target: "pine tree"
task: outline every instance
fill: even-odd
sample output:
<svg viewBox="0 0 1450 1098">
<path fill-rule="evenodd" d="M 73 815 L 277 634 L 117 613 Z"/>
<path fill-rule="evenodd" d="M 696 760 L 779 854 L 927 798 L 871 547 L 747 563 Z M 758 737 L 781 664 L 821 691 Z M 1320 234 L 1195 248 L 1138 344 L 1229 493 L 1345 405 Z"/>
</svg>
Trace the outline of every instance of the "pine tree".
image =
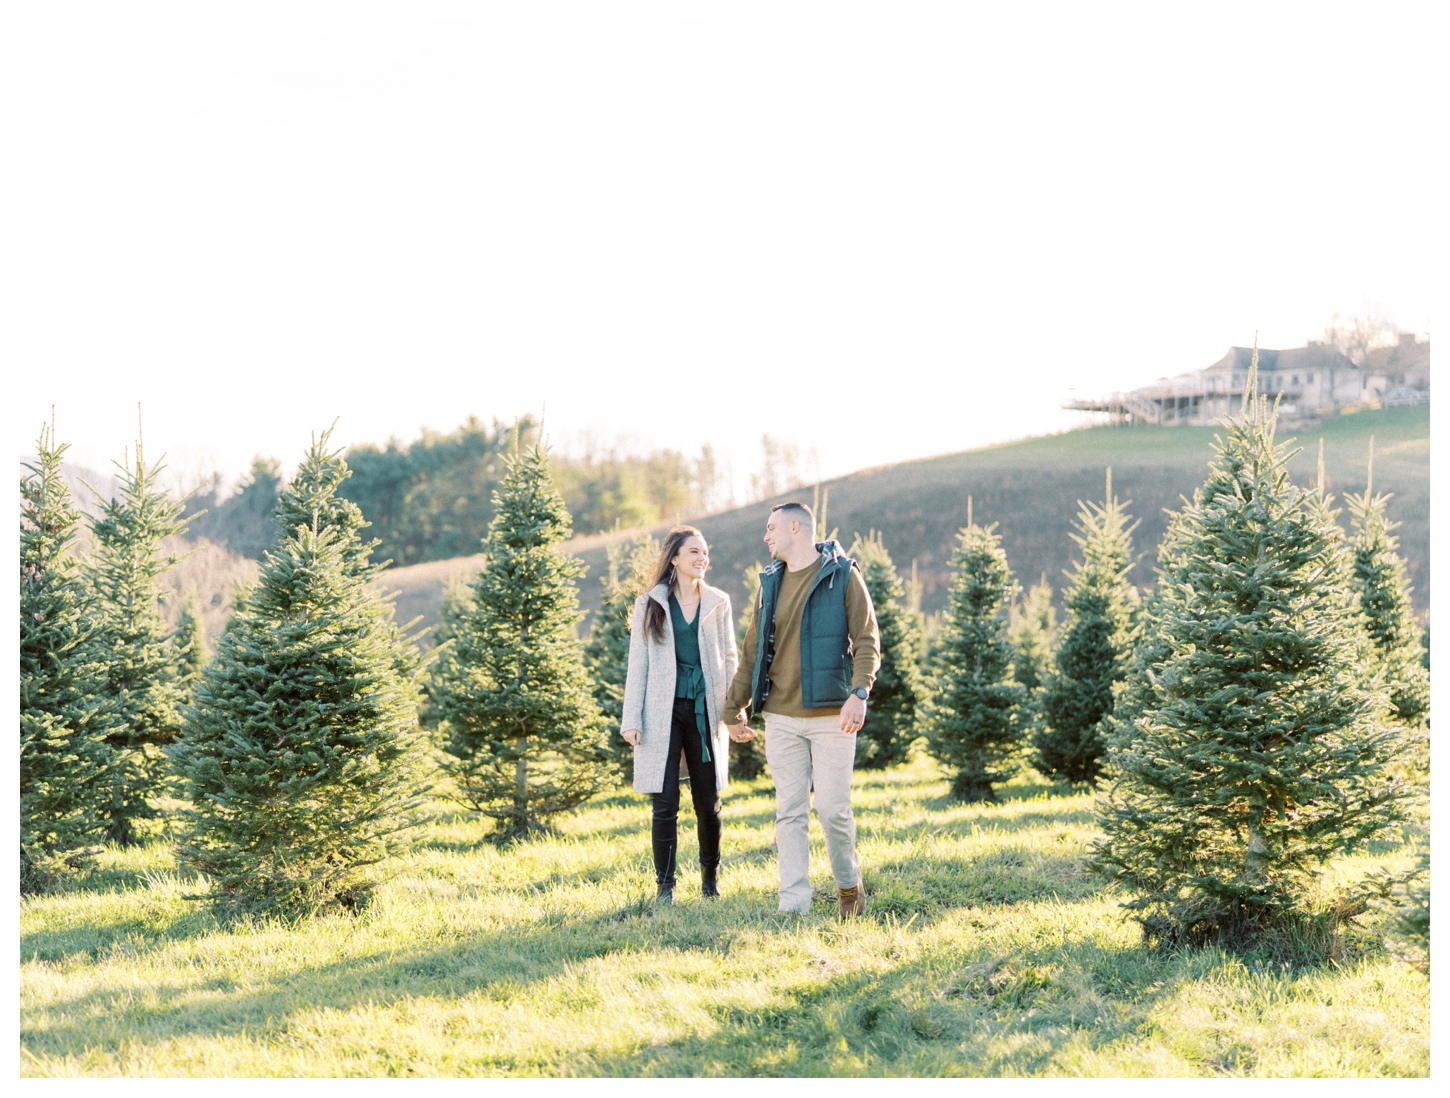
<svg viewBox="0 0 1450 1098">
<path fill-rule="evenodd" d="M 1042 688 L 1049 673 L 1056 642 L 1057 616 L 1052 600 L 1054 593 L 1044 574 L 1039 583 L 1031 588 L 1024 597 L 1011 603 L 1008 616 L 1008 639 L 1012 646 L 1012 678 L 1024 689 L 1024 699 L 1019 711 L 1023 739 L 1032 740 L 1041 728 L 1041 702 Z"/>
<path fill-rule="evenodd" d="M 994 525 L 984 528 L 972 522 L 969 500 L 968 525 L 961 530 L 952 565 L 957 574 L 951 590 L 947 614 L 935 649 L 928 699 L 922 709 L 922 723 L 930 752 L 937 760 L 957 771 L 952 788 L 953 796 L 966 801 L 995 800 L 992 784 L 1006 780 L 1001 768 L 1019 746 L 1019 708 L 1026 693 L 1011 677 L 1012 651 L 1002 613 L 1020 590 L 1011 572 Z"/>
<path fill-rule="evenodd" d="M 198 597 L 194 588 L 189 588 L 184 595 L 176 627 L 169 639 L 174 662 L 176 682 L 186 702 L 190 701 L 210 656 L 202 617 L 198 604 Z"/>
<path fill-rule="evenodd" d="M 357 908 L 377 882 L 377 866 L 409 848 L 426 789 L 421 772 L 423 752 L 416 712 L 418 658 L 392 621 L 391 606 L 371 585 L 381 568 L 366 563 L 350 507 L 339 507 L 333 493 L 348 471 L 326 434 L 313 443 L 292 486 L 278 503 L 278 540 L 203 674 L 181 738 L 170 750 L 192 802 L 180 851 L 183 860 L 211 876 L 217 891 L 238 909 L 295 914 L 332 907 Z M 313 509 L 307 521 L 284 526 L 309 503 Z M 328 514 L 343 517 L 336 526 L 325 523 Z"/>
<path fill-rule="evenodd" d="M 486 563 L 472 584 L 472 599 L 454 624 L 454 647 L 442 655 L 431 681 L 432 704 L 441 717 L 441 733 L 459 798 L 480 813 L 498 820 L 503 836 L 516 836 L 542 829 L 549 817 L 577 806 L 609 781 L 604 722 L 593 696 L 574 629 L 580 617 L 574 581 L 585 566 L 557 549 L 569 532 L 569 515 L 550 475 L 546 450 L 538 446 L 509 458 L 507 474 L 495 495 L 495 511 L 486 543 Z"/>
<path fill-rule="evenodd" d="M 920 692 L 920 671 L 918 663 L 921 641 L 918 622 L 903 603 L 906 589 L 878 532 L 872 531 L 863 539 L 858 534 L 847 554 L 857 561 L 875 609 L 881 646 L 881 665 L 871 691 L 865 724 L 857 733 L 856 767 L 867 769 L 878 769 L 904 762 L 916 734 L 916 713 Z"/>
<path fill-rule="evenodd" d="M 1075 564 L 1064 600 L 1068 617 L 1041 698 L 1042 723 L 1034 737 L 1035 765 L 1045 774 L 1075 782 L 1095 781 L 1104 749 L 1101 722 L 1113 710 L 1115 687 L 1124 680 L 1135 641 L 1136 590 L 1127 580 L 1134 562 L 1131 535 L 1136 526 L 1112 491 L 1109 468 L 1104 503 L 1079 503 L 1078 533 L 1071 535 L 1083 554 Z"/>
<path fill-rule="evenodd" d="M 107 826 L 101 810 L 108 797 L 115 756 L 107 741 L 113 716 L 101 691 L 104 669 L 95 639 L 96 621 L 94 597 L 81 575 L 71 549 L 80 519 L 60 469 L 67 446 L 56 443 L 53 427 L 42 429 L 36 448 L 37 460 L 20 480 L 20 751 L 20 884 L 23 892 L 43 891 L 83 865 L 98 850 Z"/>
<path fill-rule="evenodd" d="M 1054 589 L 1046 581 L 1044 573 L 1043 579 L 1010 607 L 1008 621 L 1008 635 L 1013 647 L 1013 678 L 1031 694 L 1046 683 L 1057 638 L 1057 614 L 1053 604 Z"/>
<path fill-rule="evenodd" d="M 179 734 L 184 697 L 160 604 L 164 594 L 159 578 L 181 558 L 163 550 L 164 540 L 184 530 L 183 507 L 159 485 L 162 462 L 147 467 L 139 437 L 132 458 L 117 463 L 119 495 L 105 503 L 90 524 L 95 550 L 87 568 L 97 593 L 106 658 L 105 695 L 111 700 L 118 720 L 109 739 L 117 755 L 110 803 L 106 809 L 109 840 L 126 846 L 137 840 L 136 822 L 157 816 L 156 802 L 168 775 L 163 748 Z"/>
<path fill-rule="evenodd" d="M 624 688 L 628 667 L 631 619 L 634 603 L 648 581 L 649 571 L 661 551 L 660 542 L 646 535 L 638 535 L 633 540 L 608 546 L 606 573 L 602 579 L 603 597 L 584 651 L 594 698 L 605 718 L 607 752 L 622 785 L 633 784 L 634 749 L 619 735 L 618 721 L 623 711 Z"/>
<path fill-rule="evenodd" d="M 763 567 L 758 561 L 744 569 L 745 599 L 734 607 L 737 651 L 743 653 L 745 640 L 749 630 L 754 628 L 754 615 L 758 607 L 760 588 L 760 573 Z M 762 741 L 758 733 L 756 738 L 742 742 L 730 741 L 730 772 L 732 779 L 753 780 L 766 772 L 766 766 Z M 750 723 L 759 734 L 763 728 L 763 717 L 756 713 Z"/>
<path fill-rule="evenodd" d="M 1404 566 L 1397 552 L 1398 540 L 1392 532 L 1399 524 L 1387 520 L 1386 507 L 1393 494 L 1372 494 L 1373 453 L 1371 448 L 1370 472 L 1364 493 L 1345 496 L 1355 534 L 1352 540 L 1355 585 L 1372 644 L 1372 664 L 1385 683 L 1398 719 L 1414 727 L 1423 723 L 1429 714 L 1430 688 L 1428 671 L 1422 664 L 1421 631 L 1414 618 Z"/>
<path fill-rule="evenodd" d="M 1130 726 L 1115 720 L 1108 753 L 1114 784 L 1098 806 L 1105 837 L 1093 851 L 1093 867 L 1136 894 L 1128 904 L 1150 937 L 1174 940 L 1245 937 L 1302 917 L 1319 868 L 1327 859 L 1372 838 L 1401 817 L 1402 787 L 1385 772 L 1393 736 L 1383 725 L 1384 699 L 1360 683 L 1366 641 L 1352 584 L 1352 561 L 1322 487 L 1302 492 L 1289 480 L 1287 446 L 1274 443 L 1275 415 L 1256 391 L 1256 355 L 1242 412 L 1226 424 L 1208 480 L 1172 519 L 1162 546 L 1148 643 L 1162 655 L 1149 665 L 1140 660 L 1119 709 L 1138 714 Z"/>
</svg>

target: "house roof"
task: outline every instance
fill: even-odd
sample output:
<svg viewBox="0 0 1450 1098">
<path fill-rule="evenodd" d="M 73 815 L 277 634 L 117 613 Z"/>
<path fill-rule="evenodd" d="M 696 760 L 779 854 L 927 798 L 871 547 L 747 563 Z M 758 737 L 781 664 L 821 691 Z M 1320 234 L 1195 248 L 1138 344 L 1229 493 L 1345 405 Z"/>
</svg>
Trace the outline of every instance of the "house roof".
<svg viewBox="0 0 1450 1098">
<path fill-rule="evenodd" d="M 1349 358 L 1327 344 L 1311 344 L 1301 348 L 1279 349 L 1259 349 L 1259 368 L 1260 372 L 1283 371 L 1301 371 L 1321 369 L 1359 369 Z M 1199 373 L 1247 372 L 1252 358 L 1253 348 L 1231 347 L 1223 358 Z"/>
</svg>

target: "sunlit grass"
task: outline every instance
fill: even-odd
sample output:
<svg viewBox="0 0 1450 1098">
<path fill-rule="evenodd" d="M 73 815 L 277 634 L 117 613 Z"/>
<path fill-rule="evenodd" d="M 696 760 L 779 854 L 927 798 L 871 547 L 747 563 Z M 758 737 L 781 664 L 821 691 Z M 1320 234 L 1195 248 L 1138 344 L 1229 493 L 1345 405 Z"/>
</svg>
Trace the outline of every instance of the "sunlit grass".
<svg viewBox="0 0 1450 1098">
<path fill-rule="evenodd" d="M 772 799 L 768 782 L 733 785 L 727 799 L 721 901 L 699 898 L 693 840 L 682 836 L 680 900 L 672 909 L 653 909 L 647 799 L 627 793 L 593 802 L 550 836 L 501 849 L 483 842 L 484 824 L 445 814 L 361 917 L 325 917 L 301 923 L 219 924 L 162 845 L 112 853 L 83 888 L 21 904 L 22 1071 L 30 1075 L 1052 1075 L 1422 1075 L 1428 1072 L 1428 979 L 1373 947 L 1345 963 L 1291 971 L 1211 949 L 1152 953 L 1080 860 L 1094 833 L 1090 797 L 1063 787 L 1013 786 L 999 805 L 956 805 L 937 769 L 924 760 L 888 773 L 856 775 L 859 843 L 871 905 L 867 920 L 839 925 L 823 845 L 813 847 L 817 904 L 807 916 L 776 915 Z M 1343 871 L 1405 858 L 1389 844 Z"/>
</svg>

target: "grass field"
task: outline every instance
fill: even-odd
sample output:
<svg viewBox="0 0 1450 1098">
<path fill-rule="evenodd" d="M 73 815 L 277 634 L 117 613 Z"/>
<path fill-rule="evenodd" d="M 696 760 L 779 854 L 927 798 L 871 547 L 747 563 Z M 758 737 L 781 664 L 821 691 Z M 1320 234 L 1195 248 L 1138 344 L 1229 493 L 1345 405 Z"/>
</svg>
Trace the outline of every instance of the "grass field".
<svg viewBox="0 0 1450 1098">
<path fill-rule="evenodd" d="M 78 889 L 21 901 L 21 1068 L 25 1075 L 1297 1075 L 1425 1076 L 1429 1065 L 1429 980 L 1386 956 L 1369 930 L 1342 961 L 1296 970 L 1213 949 L 1149 952 L 1104 887 L 1081 868 L 1094 832 L 1090 796 L 1064 787 L 1013 784 L 998 805 L 957 805 L 935 765 L 923 759 L 891 772 L 856 774 L 859 843 L 871 905 L 864 921 L 839 925 L 822 846 L 813 849 L 818 905 L 804 917 L 775 914 L 772 798 L 768 781 L 734 784 L 727 794 L 722 900 L 697 897 L 693 836 L 682 836 L 680 904 L 653 910 L 646 798 L 627 793 L 596 800 L 561 822 L 557 835 L 500 849 L 482 842 L 483 824 L 445 814 L 360 917 L 322 917 L 298 924 L 219 924 L 200 900 L 201 884 L 178 873 L 164 843 L 112 853 Z M 1335 869 L 1338 874 L 1409 861 L 1406 848 L 1387 844 Z"/>
</svg>

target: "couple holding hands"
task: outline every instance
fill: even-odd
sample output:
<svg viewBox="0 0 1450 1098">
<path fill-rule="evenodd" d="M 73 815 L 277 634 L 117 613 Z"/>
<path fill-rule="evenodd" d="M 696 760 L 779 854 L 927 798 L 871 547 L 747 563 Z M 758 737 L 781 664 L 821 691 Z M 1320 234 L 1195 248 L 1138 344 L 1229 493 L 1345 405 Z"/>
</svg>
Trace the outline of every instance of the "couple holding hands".
<svg viewBox="0 0 1450 1098">
<path fill-rule="evenodd" d="M 722 790 L 728 782 L 728 738 L 743 742 L 756 736 L 746 723 L 750 714 L 764 714 L 767 759 L 776 788 L 780 912 L 805 912 L 811 904 L 808 825 L 812 789 L 838 890 L 841 918 L 855 917 L 865 906 L 849 792 L 858 732 L 865 719 L 867 698 L 881 659 L 875 612 L 859 568 L 834 540 L 817 544 L 812 509 L 795 502 L 777 505 L 769 514 L 764 540 L 773 561 L 761 574 L 759 594 L 739 657 L 729 596 L 704 582 L 710 551 L 698 529 L 680 526 L 668 533 L 649 589 L 635 601 L 621 731 L 635 751 L 634 790 L 653 795 L 652 840 L 659 902 L 672 902 L 675 877 L 681 755 L 688 772 L 698 827 L 703 896 L 718 896 Z"/>
</svg>

